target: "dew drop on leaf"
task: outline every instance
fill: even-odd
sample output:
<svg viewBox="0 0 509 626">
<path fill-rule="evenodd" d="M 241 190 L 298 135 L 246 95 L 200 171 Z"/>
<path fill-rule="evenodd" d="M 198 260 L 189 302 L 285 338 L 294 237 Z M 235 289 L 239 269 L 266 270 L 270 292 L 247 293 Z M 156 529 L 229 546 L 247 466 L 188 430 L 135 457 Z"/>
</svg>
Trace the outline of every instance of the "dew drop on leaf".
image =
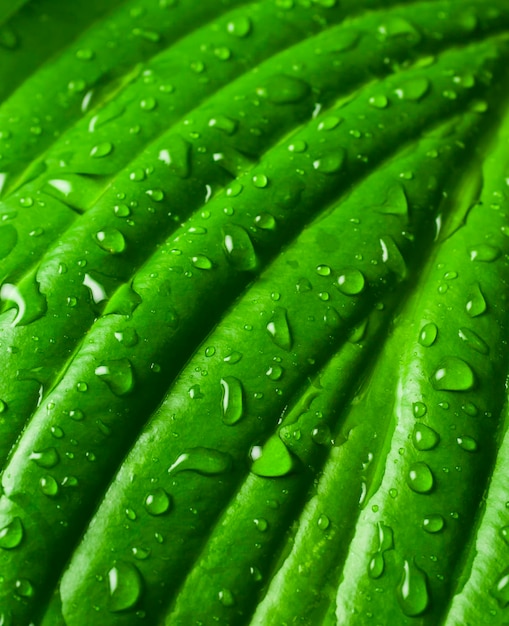
<svg viewBox="0 0 509 626">
<path fill-rule="evenodd" d="M 234 425 L 242 418 L 244 405 L 242 384 L 238 379 L 232 376 L 226 376 L 221 379 L 222 395 L 221 401 L 222 417 L 224 423 L 230 425 Z"/>
<path fill-rule="evenodd" d="M 281 307 L 277 307 L 274 313 L 266 328 L 272 339 L 277 346 L 285 350 L 290 350 L 292 346 L 292 337 L 289 324 L 287 317 L 287 310 Z"/>
<path fill-rule="evenodd" d="M 438 445 L 440 438 L 437 432 L 428 426 L 422 423 L 415 423 L 412 439 L 413 443 L 416 449 L 423 451 L 431 450 Z"/>
<path fill-rule="evenodd" d="M 484 313 L 487 308 L 487 304 L 483 294 L 479 285 L 475 283 L 470 290 L 467 301 L 466 306 L 466 310 L 467 314 L 471 317 L 476 317 Z"/>
<path fill-rule="evenodd" d="M 145 508 L 150 515 L 155 516 L 163 515 L 165 513 L 170 509 L 171 503 L 170 497 L 163 488 L 156 488 L 149 493 L 145 498 L 144 504 Z"/>
<path fill-rule="evenodd" d="M 445 521 L 442 515 L 436 514 L 430 514 L 424 518 L 422 526 L 425 531 L 432 534 L 440 532 L 444 529 L 445 525 Z"/>
<path fill-rule="evenodd" d="M 338 287 L 341 292 L 346 295 L 358 295 L 364 290 L 366 282 L 365 283 L 365 278 L 361 271 L 355 268 L 349 268 L 340 272 L 337 281 Z"/>
<path fill-rule="evenodd" d="M 168 468 L 168 473 L 172 474 L 184 471 L 192 471 L 205 476 L 212 476 L 225 473 L 231 468 L 232 462 L 230 455 L 215 449 L 203 447 L 195 447 L 187 450 L 180 454 L 174 463 Z"/>
<path fill-rule="evenodd" d="M 126 358 L 114 360 L 107 360 L 95 369 L 95 374 L 103 381 L 104 381 L 113 393 L 118 396 L 123 396 L 131 392 L 134 387 L 134 373 L 130 361 Z"/>
<path fill-rule="evenodd" d="M 464 341 L 466 345 L 481 354 L 487 355 L 489 352 L 489 347 L 487 343 L 474 331 L 465 327 L 461 327 L 458 332 L 459 337 Z"/>
<path fill-rule="evenodd" d="M 305 98 L 310 92 L 310 88 L 307 83 L 297 78 L 283 74 L 278 74 L 270 77 L 266 80 L 263 86 L 258 87 L 256 91 L 259 96 L 266 98 L 274 104 L 286 104 L 299 102 Z"/>
<path fill-rule="evenodd" d="M 118 561 L 108 572 L 109 604 L 109 611 L 116 613 L 131 609 L 136 605 L 141 596 L 143 585 L 143 580 L 141 574 L 135 565 L 126 561 Z"/>
<path fill-rule="evenodd" d="M 294 463 L 290 453 L 278 435 L 274 435 L 262 447 L 256 446 L 251 449 L 251 458 L 253 462 L 251 466 L 251 471 L 255 474 L 262 477 L 279 477 L 284 476 L 291 472 L 294 467 Z"/>
<path fill-rule="evenodd" d="M 414 564 L 405 559 L 403 567 L 403 573 L 401 581 L 397 591 L 398 600 L 403 611 L 408 617 L 415 617 L 423 613 L 428 606 L 430 599 L 426 574 Z"/>
<path fill-rule="evenodd" d="M 425 462 L 415 462 L 410 467 L 407 476 L 407 480 L 408 484 L 413 491 L 420 494 L 424 494 L 428 493 L 433 489 L 434 483 L 434 478 L 430 468 Z"/>
<path fill-rule="evenodd" d="M 125 250 L 126 246 L 125 238 L 120 231 L 114 228 L 110 228 L 96 232 L 95 238 L 100 248 L 111 254 L 120 254 Z"/>
<path fill-rule="evenodd" d="M 54 447 L 50 447 L 39 451 L 35 451 L 30 454 L 30 460 L 34 461 L 38 466 L 44 468 L 48 469 L 53 467 L 58 464 L 60 459 L 59 455 L 57 451 Z"/>
<path fill-rule="evenodd" d="M 460 358 L 451 356 L 444 359 L 440 364 L 434 373 L 431 379 L 433 386 L 436 390 L 455 391 L 466 391 L 473 388 L 475 381 L 474 373 L 469 364 Z"/>
<path fill-rule="evenodd" d="M 6 525 L 0 529 L 0 548 L 6 550 L 14 549 L 19 546 L 24 536 L 24 528 L 20 517 L 16 516 Z"/>
</svg>

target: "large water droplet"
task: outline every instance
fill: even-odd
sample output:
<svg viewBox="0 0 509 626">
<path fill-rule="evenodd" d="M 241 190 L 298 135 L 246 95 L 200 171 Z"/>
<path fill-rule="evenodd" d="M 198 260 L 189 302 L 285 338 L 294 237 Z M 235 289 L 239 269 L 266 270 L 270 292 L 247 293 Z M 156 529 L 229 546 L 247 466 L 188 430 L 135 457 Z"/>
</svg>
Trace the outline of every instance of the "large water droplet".
<svg viewBox="0 0 509 626">
<path fill-rule="evenodd" d="M 253 461 L 251 471 L 258 476 L 267 477 L 279 477 L 284 476 L 291 472 L 294 467 L 294 462 L 290 453 L 277 434 L 266 442 L 263 447 L 255 446 L 251 451 L 251 457 Z"/>
<path fill-rule="evenodd" d="M 471 437 L 467 436 L 461 436 L 457 438 L 458 445 L 464 450 L 470 452 L 477 452 L 478 446 L 476 440 Z"/>
<path fill-rule="evenodd" d="M 122 396 L 131 392 L 134 386 L 134 373 L 130 361 L 126 358 L 106 361 L 95 369 L 95 374 L 106 383 L 113 393 L 118 396 Z"/>
<path fill-rule="evenodd" d="M 455 391 L 466 391 L 473 388 L 475 381 L 474 373 L 470 366 L 463 360 L 457 357 L 450 356 L 444 359 L 436 370 L 431 379 L 434 388 L 438 390 Z"/>
<path fill-rule="evenodd" d="M 468 252 L 471 260 L 481 262 L 491 262 L 496 260 L 501 256 L 501 252 L 500 248 L 485 243 L 481 243 L 476 246 L 469 249 Z"/>
<path fill-rule="evenodd" d="M 143 580 L 141 574 L 135 565 L 126 561 L 119 561 L 108 571 L 109 603 L 109 610 L 114 613 L 132 609 L 136 604 L 141 596 L 143 585 Z"/>
<path fill-rule="evenodd" d="M 35 451 L 30 455 L 30 459 L 34 461 L 40 467 L 48 469 L 53 467 L 58 464 L 60 459 L 59 455 L 57 451 L 54 447 L 50 447 L 39 451 Z"/>
<path fill-rule="evenodd" d="M 100 248 L 111 254 L 120 254 L 126 249 L 126 242 L 124 237 L 120 231 L 114 228 L 107 228 L 107 229 L 97 232 L 95 237 Z"/>
<path fill-rule="evenodd" d="M 230 425 L 236 424 L 243 417 L 243 389 L 240 380 L 232 376 L 227 376 L 221 379 L 222 393 L 222 398 L 221 403 L 223 419 L 223 423 Z"/>
<path fill-rule="evenodd" d="M 290 350 L 292 346 L 292 337 L 290 328 L 287 317 L 287 312 L 285 308 L 279 307 L 276 308 L 272 317 L 267 326 L 267 330 L 272 337 L 273 340 L 276 345 L 285 350 Z"/>
<path fill-rule="evenodd" d="M 426 532 L 434 534 L 442 531 L 445 525 L 445 520 L 441 515 L 437 514 L 430 514 L 425 517 L 423 521 L 423 528 Z"/>
<path fill-rule="evenodd" d="M 156 488 L 147 495 L 144 502 L 145 508 L 150 515 L 157 516 L 164 514 L 170 509 L 171 503 L 170 497 L 163 488 Z"/>
<path fill-rule="evenodd" d="M 402 579 L 398 591 L 398 600 L 405 615 L 412 617 L 418 616 L 424 612 L 428 606 L 429 602 L 429 594 L 426 574 L 413 563 L 406 560 L 404 562 Z"/>
<path fill-rule="evenodd" d="M 364 276 L 361 271 L 355 268 L 349 268 L 340 272 L 337 281 L 339 290 L 346 295 L 358 295 L 364 290 L 366 282 Z"/>
<path fill-rule="evenodd" d="M 458 332 L 459 337 L 471 348 L 476 351 L 482 354 L 487 355 L 489 352 L 489 347 L 487 343 L 476 333 L 470 329 L 465 327 L 461 327 Z"/>
<path fill-rule="evenodd" d="M 412 438 L 414 446 L 419 450 L 424 451 L 430 450 L 434 448 L 438 445 L 440 438 L 437 432 L 428 426 L 422 423 L 416 423 L 414 429 Z"/>
<path fill-rule="evenodd" d="M 417 101 L 423 98 L 428 92 L 430 88 L 430 81 L 426 78 L 417 78 L 415 79 L 411 79 L 404 82 L 394 91 L 399 98 L 406 100 Z"/>
<path fill-rule="evenodd" d="M 338 149 L 334 152 L 326 153 L 313 161 L 313 166 L 315 170 L 324 174 L 334 174 L 341 170 L 345 161 L 346 155 L 346 151 L 343 149 Z"/>
<path fill-rule="evenodd" d="M 419 343 L 425 347 L 431 347 L 435 342 L 438 335 L 438 328 L 436 324 L 432 323 L 427 323 L 421 330 L 419 336 Z"/>
<path fill-rule="evenodd" d="M 24 534 L 24 530 L 22 522 L 20 518 L 16 516 L 12 520 L 12 521 L 0 529 L 0 548 L 3 549 L 10 550 L 18 547 L 23 539 Z"/>
<path fill-rule="evenodd" d="M 168 473 L 175 473 L 185 471 L 192 471 L 207 476 L 211 476 L 221 474 L 226 472 L 231 468 L 232 460 L 229 454 L 218 451 L 220 450 L 202 447 L 197 447 L 189 449 L 182 453 L 168 469 Z"/>
<path fill-rule="evenodd" d="M 241 271 L 251 271 L 256 269 L 258 265 L 257 256 L 250 237 L 246 230 L 240 226 L 227 224 L 223 227 L 224 245 L 224 249 L 226 253 L 228 261 L 232 266 Z"/>
<path fill-rule="evenodd" d="M 407 477 L 407 481 L 411 489 L 415 492 L 421 494 L 429 493 L 433 489 L 434 483 L 434 478 L 430 468 L 425 462 L 415 462 L 410 467 Z"/>
<path fill-rule="evenodd" d="M 49 497 L 53 497 L 57 496 L 59 492 L 59 488 L 58 484 L 54 478 L 49 475 L 47 475 L 40 478 L 39 483 L 40 488 L 43 494 Z"/>
<path fill-rule="evenodd" d="M 252 24 L 250 18 L 246 16 L 236 16 L 228 22 L 226 28 L 227 32 L 231 35 L 239 38 L 243 38 L 247 36 L 251 32 Z"/>
<path fill-rule="evenodd" d="M 466 310 L 467 314 L 471 317 L 476 317 L 484 313 L 487 308 L 487 304 L 483 294 L 479 285 L 475 283 L 470 290 L 467 301 L 466 306 Z"/>
<path fill-rule="evenodd" d="M 191 148 L 190 144 L 178 135 L 173 135 L 165 141 L 166 147 L 159 152 L 159 160 L 166 164 L 171 172 L 183 179 L 188 177 L 191 172 Z"/>
</svg>

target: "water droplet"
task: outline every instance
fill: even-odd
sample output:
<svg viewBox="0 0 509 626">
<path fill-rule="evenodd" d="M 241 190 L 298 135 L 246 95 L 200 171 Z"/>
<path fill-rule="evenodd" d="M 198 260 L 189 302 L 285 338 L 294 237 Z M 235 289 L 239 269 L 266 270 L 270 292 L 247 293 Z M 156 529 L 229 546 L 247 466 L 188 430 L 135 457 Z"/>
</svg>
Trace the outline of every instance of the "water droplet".
<svg viewBox="0 0 509 626">
<path fill-rule="evenodd" d="M 267 521 L 263 518 L 257 518 L 253 520 L 255 525 L 260 532 L 266 532 L 267 530 L 269 525 Z"/>
<path fill-rule="evenodd" d="M 19 596 L 23 598 L 31 598 L 34 594 L 34 588 L 31 582 L 27 579 L 22 578 L 15 581 L 15 593 Z"/>
<path fill-rule="evenodd" d="M 272 317 L 266 327 L 274 342 L 277 346 L 285 350 L 290 350 L 293 342 L 289 324 L 288 322 L 286 309 L 279 307 L 276 308 Z"/>
<path fill-rule="evenodd" d="M 316 268 L 316 272 L 321 276 L 328 276 L 330 275 L 332 270 L 329 266 L 325 265 L 318 265 Z"/>
<path fill-rule="evenodd" d="M 51 475 L 47 475 L 40 478 L 39 485 L 41 490 L 43 494 L 49 497 L 54 497 L 58 495 L 59 489 L 58 483 L 56 481 Z"/>
<path fill-rule="evenodd" d="M 377 94 L 375 95 L 370 97 L 369 99 L 369 103 L 372 107 L 376 108 L 383 109 L 388 107 L 389 101 L 386 95 L 382 94 Z"/>
<path fill-rule="evenodd" d="M 431 347 L 435 342 L 437 338 L 438 334 L 438 328 L 436 324 L 432 323 L 427 323 L 421 330 L 419 336 L 419 343 L 425 347 Z"/>
<path fill-rule="evenodd" d="M 401 17 L 391 15 L 384 19 L 378 27 L 378 31 L 383 39 L 394 37 L 403 37 L 407 38 L 411 41 L 416 42 L 420 41 L 421 37 L 420 34 L 412 24 L 407 20 Z"/>
<path fill-rule="evenodd" d="M 467 314 L 471 317 L 476 317 L 484 313 L 487 308 L 487 304 L 479 285 L 475 284 L 471 288 L 466 305 L 466 310 Z"/>
<path fill-rule="evenodd" d="M 486 262 L 491 262 L 496 260 L 501 256 L 501 252 L 500 248 L 488 244 L 482 243 L 474 247 L 468 249 L 468 253 L 471 261 Z"/>
<path fill-rule="evenodd" d="M 355 268 L 350 268 L 342 271 L 339 275 L 337 281 L 339 290 L 346 295 L 358 295 L 365 289 L 365 278 L 361 271 Z"/>
<path fill-rule="evenodd" d="M 255 218 L 255 225 L 259 228 L 263 230 L 274 230 L 276 227 L 276 221 L 273 215 L 266 212 L 258 214 Z"/>
<path fill-rule="evenodd" d="M 382 213 L 385 214 L 401 216 L 406 216 L 409 210 L 409 206 L 407 196 L 403 186 L 399 184 L 396 184 L 391 186 L 384 201 L 381 205 L 377 206 L 377 210 Z"/>
<path fill-rule="evenodd" d="M 257 174 L 252 177 L 252 179 L 253 185 L 257 188 L 262 189 L 266 188 L 268 186 L 269 182 L 268 177 L 264 174 Z"/>
<path fill-rule="evenodd" d="M 471 348 L 482 354 L 489 354 L 489 347 L 486 343 L 478 334 L 471 330 L 465 327 L 461 327 L 458 332 L 459 337 Z"/>
<path fill-rule="evenodd" d="M 440 364 L 431 379 L 434 388 L 438 390 L 453 391 L 466 391 L 473 388 L 475 381 L 474 373 L 469 365 L 464 361 L 457 357 L 446 357 Z"/>
<path fill-rule="evenodd" d="M 296 140 L 289 144 L 287 149 L 291 152 L 300 153 L 302 153 L 306 151 L 308 146 L 306 142 L 302 140 Z"/>
<path fill-rule="evenodd" d="M 50 447 L 39 451 L 35 451 L 31 453 L 30 458 L 32 460 L 40 467 L 48 469 L 53 467 L 58 464 L 60 459 L 59 455 L 57 451 L 54 447 Z"/>
<path fill-rule="evenodd" d="M 18 547 L 23 539 L 24 534 L 24 530 L 21 518 L 16 516 L 6 525 L 0 529 L 0 548 L 3 549 L 10 550 Z"/>
<path fill-rule="evenodd" d="M 413 563 L 411 564 L 407 559 L 404 562 L 402 579 L 398 589 L 398 600 L 405 615 L 412 617 L 418 616 L 424 612 L 428 606 L 429 602 L 429 594 L 426 574 Z"/>
<path fill-rule="evenodd" d="M 371 578 L 376 579 L 380 577 L 383 574 L 385 566 L 384 558 L 382 553 L 375 553 L 370 560 L 368 567 L 368 574 Z"/>
<path fill-rule="evenodd" d="M 240 195 L 242 193 L 243 189 L 243 185 L 238 181 L 233 181 L 228 187 L 226 191 L 226 195 L 229 197 L 236 197 Z"/>
<path fill-rule="evenodd" d="M 434 479 L 431 470 L 427 464 L 423 462 L 414 462 L 410 468 L 407 477 L 407 481 L 411 489 L 415 492 L 421 494 L 425 494 L 430 492 L 434 485 Z"/>
<path fill-rule="evenodd" d="M 141 574 L 135 565 L 126 561 L 119 561 L 108 571 L 109 603 L 109 610 L 114 613 L 132 609 L 136 604 L 140 598 L 143 586 L 143 580 Z"/>
<path fill-rule="evenodd" d="M 211 448 L 200 447 L 196 447 L 187 450 L 180 454 L 176 461 L 169 467 L 168 473 L 175 473 L 183 471 L 192 471 L 205 476 L 211 476 L 225 473 L 231 468 L 232 462 L 230 455 Z"/>
<path fill-rule="evenodd" d="M 329 116 L 321 120 L 320 120 L 317 127 L 319 131 L 327 131 L 335 129 L 344 119 L 336 116 Z"/>
<path fill-rule="evenodd" d="M 239 362 L 242 358 L 242 354 L 240 352 L 236 351 L 232 351 L 232 352 L 225 356 L 223 360 L 225 362 L 231 364 L 235 364 Z"/>
<path fill-rule="evenodd" d="M 112 153 L 114 148 L 112 143 L 108 142 L 102 142 L 92 148 L 90 152 L 90 156 L 94 158 L 102 158 L 107 156 Z"/>
<path fill-rule="evenodd" d="M 148 112 L 150 112 L 154 110 L 157 106 L 157 101 L 152 97 L 148 97 L 143 99 L 140 101 L 140 107 L 143 111 Z"/>
<path fill-rule="evenodd" d="M 426 532 L 434 534 L 440 532 L 444 529 L 445 525 L 445 520 L 441 515 L 437 514 L 432 514 L 425 517 L 423 521 L 423 528 Z"/>
<path fill-rule="evenodd" d="M 116 331 L 114 334 L 115 339 L 122 344 L 127 347 L 133 347 L 138 344 L 139 338 L 137 333 L 134 328 L 127 327 L 120 331 Z"/>
<path fill-rule="evenodd" d="M 235 605 L 235 599 L 233 594 L 229 589 L 223 588 L 225 589 L 220 590 L 218 594 L 219 601 L 220 601 L 222 605 L 227 607 L 231 607 Z"/>
<path fill-rule="evenodd" d="M 256 91 L 260 97 L 264 97 L 275 104 L 280 104 L 295 103 L 300 101 L 307 97 L 311 90 L 307 83 L 294 77 L 281 74 L 277 74 L 268 78 L 263 86 L 258 87 Z"/>
<path fill-rule="evenodd" d="M 173 135 L 165 141 L 167 148 L 160 150 L 158 159 L 167 165 L 170 171 L 180 178 L 184 179 L 190 176 L 191 170 L 191 148 L 190 144 L 178 135 Z"/>
<path fill-rule="evenodd" d="M 497 581 L 492 589 L 492 593 L 497 600 L 501 608 L 505 609 L 509 604 L 509 568 L 506 568 L 498 578 Z"/>
<path fill-rule="evenodd" d="M 500 529 L 500 534 L 505 543 L 509 545 L 509 526 L 507 525 L 501 528 Z"/>
<path fill-rule="evenodd" d="M 224 115 L 217 115 L 209 120 L 209 126 L 220 130 L 226 134 L 231 136 L 236 132 L 237 128 L 237 122 L 234 120 Z"/>
<path fill-rule="evenodd" d="M 282 367 L 278 365 L 274 365 L 270 367 L 269 368 L 266 372 L 267 377 L 271 380 L 276 381 L 280 380 L 283 375 L 284 371 Z"/>
<path fill-rule="evenodd" d="M 419 422 L 415 424 L 412 438 L 414 446 L 421 451 L 425 451 L 433 449 L 438 445 L 440 438 L 437 432 L 425 424 Z"/>
<path fill-rule="evenodd" d="M 343 149 L 339 149 L 333 152 L 325 154 L 313 161 L 313 166 L 316 171 L 326 174 L 334 174 L 341 170 L 345 161 L 346 155 L 346 151 Z"/>
<path fill-rule="evenodd" d="M 131 551 L 133 556 L 138 560 L 146 560 L 150 555 L 150 549 L 135 547 L 133 547 Z"/>
<path fill-rule="evenodd" d="M 97 232 L 95 236 L 97 242 L 100 248 L 111 254 L 120 254 L 125 250 L 126 246 L 125 238 L 120 231 L 114 228 L 110 228 Z"/>
<path fill-rule="evenodd" d="M 144 503 L 145 508 L 150 515 L 157 516 L 164 514 L 170 509 L 171 503 L 170 497 L 163 488 L 156 488 L 149 493 L 146 497 Z"/>
<path fill-rule="evenodd" d="M 134 389 L 134 373 L 130 361 L 125 358 L 122 359 L 106 361 L 95 369 L 95 373 L 100 379 L 104 381 L 115 395 L 120 396 L 126 395 Z"/>
<path fill-rule="evenodd" d="M 193 256 L 191 260 L 194 267 L 203 270 L 208 270 L 212 269 L 213 265 L 212 261 L 207 257 L 203 255 L 197 255 Z"/>
<path fill-rule="evenodd" d="M 255 250 L 249 235 L 245 229 L 239 226 L 226 224 L 223 228 L 223 245 L 229 262 L 232 266 L 241 271 L 250 271 L 256 269 L 258 262 Z"/>
<path fill-rule="evenodd" d="M 294 463 L 289 451 L 281 440 L 277 434 L 268 440 L 262 447 L 256 446 L 251 449 L 251 458 L 253 462 L 251 466 L 251 471 L 255 474 L 262 477 L 279 477 L 284 476 L 291 472 L 294 467 Z"/>
<path fill-rule="evenodd" d="M 395 91 L 396 95 L 401 99 L 415 101 L 419 101 L 427 94 L 430 88 L 430 83 L 428 79 L 424 78 L 417 78 L 415 79 L 411 79 L 401 84 Z"/>
<path fill-rule="evenodd" d="M 232 376 L 227 376 L 221 379 L 222 393 L 221 405 L 222 409 L 223 421 L 225 424 L 232 425 L 236 424 L 243 416 L 243 389 L 240 380 Z"/>
<path fill-rule="evenodd" d="M 478 448 L 477 443 L 472 437 L 466 436 L 462 436 L 457 438 L 457 442 L 460 447 L 464 450 L 470 452 L 476 452 Z"/>
<path fill-rule="evenodd" d="M 93 59 L 95 55 L 93 50 L 86 48 L 81 48 L 83 49 L 78 49 L 75 54 L 77 59 L 88 61 Z"/>
<path fill-rule="evenodd" d="M 382 261 L 387 267 L 392 272 L 401 279 L 405 279 L 407 275 L 407 268 L 405 260 L 398 246 L 392 237 L 388 235 L 384 235 L 379 241 L 382 249 Z"/>
<path fill-rule="evenodd" d="M 246 16 L 238 16 L 228 22 L 226 28 L 227 32 L 231 35 L 236 37 L 241 38 L 245 37 L 249 35 L 251 31 L 252 25 L 250 18 Z"/>
<path fill-rule="evenodd" d="M 422 418 L 427 412 L 427 408 L 425 404 L 421 402 L 414 402 L 412 406 L 414 417 L 418 418 Z"/>
</svg>

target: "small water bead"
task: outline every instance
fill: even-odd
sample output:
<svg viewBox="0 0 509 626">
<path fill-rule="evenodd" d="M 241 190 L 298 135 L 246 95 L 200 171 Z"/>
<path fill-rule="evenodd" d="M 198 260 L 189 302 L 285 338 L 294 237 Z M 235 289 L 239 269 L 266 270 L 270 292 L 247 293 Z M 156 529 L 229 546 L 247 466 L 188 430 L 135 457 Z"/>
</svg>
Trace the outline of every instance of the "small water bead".
<svg viewBox="0 0 509 626">
<path fill-rule="evenodd" d="M 28 196 L 27 197 L 23 197 L 19 199 L 19 203 L 22 207 L 26 208 L 30 208 L 34 205 L 34 201 L 32 197 Z"/>
<path fill-rule="evenodd" d="M 415 617 L 421 615 L 429 605 L 430 599 L 426 574 L 414 564 L 406 560 L 404 562 L 402 579 L 398 588 L 398 600 L 403 611 L 408 617 Z"/>
<path fill-rule="evenodd" d="M 290 152 L 301 153 L 305 152 L 306 151 L 308 146 L 306 142 L 302 140 L 295 140 L 295 141 L 288 145 L 288 149 Z"/>
<path fill-rule="evenodd" d="M 205 476 L 212 476 L 222 474 L 230 470 L 232 463 L 232 459 L 230 455 L 215 449 L 203 447 L 195 447 L 187 450 L 180 454 L 174 463 L 168 469 L 168 473 L 176 473 L 184 471 L 192 471 Z"/>
<path fill-rule="evenodd" d="M 425 517 L 423 521 L 422 528 L 427 532 L 431 534 L 438 533 L 444 529 L 445 525 L 445 520 L 441 515 L 437 514 L 430 514 Z"/>
<path fill-rule="evenodd" d="M 500 248 L 488 244 L 482 243 L 474 247 L 468 249 L 468 253 L 471 261 L 484 262 L 492 262 L 496 260 L 500 257 L 502 253 Z"/>
<path fill-rule="evenodd" d="M 94 158 L 101 158 L 105 157 L 109 155 L 113 152 L 114 147 L 111 142 L 102 142 L 92 148 L 90 152 L 90 156 Z"/>
<path fill-rule="evenodd" d="M 209 120 L 209 126 L 217 129 L 221 131 L 230 136 L 234 134 L 237 129 L 237 122 L 229 117 L 222 115 L 218 115 Z"/>
<path fill-rule="evenodd" d="M 459 446 L 464 450 L 470 452 L 477 452 L 478 446 L 476 440 L 471 437 L 467 436 L 461 436 L 456 439 Z"/>
<path fill-rule="evenodd" d="M 428 79 L 424 78 L 418 78 L 409 80 L 403 83 L 395 90 L 395 94 L 401 99 L 413 101 L 419 101 L 427 94 L 430 88 L 430 83 Z"/>
<path fill-rule="evenodd" d="M 155 516 L 159 516 L 164 514 L 169 511 L 171 504 L 171 498 L 163 488 L 157 488 L 146 496 L 144 503 L 145 508 L 150 515 Z"/>
<path fill-rule="evenodd" d="M 291 349 L 293 342 L 286 309 L 281 307 L 277 307 L 274 312 L 271 319 L 266 326 L 268 333 L 271 335 L 272 339 L 277 346 L 287 351 Z"/>
<path fill-rule="evenodd" d="M 235 599 L 233 594 L 230 589 L 223 588 L 218 593 L 218 598 L 221 604 L 226 607 L 231 607 L 235 605 Z"/>
<path fill-rule="evenodd" d="M 119 230 L 113 228 L 110 228 L 97 232 L 95 236 L 97 242 L 100 248 L 111 254 L 121 254 L 126 248 L 126 242 L 124 237 Z"/>
<path fill-rule="evenodd" d="M 56 448 L 52 447 L 44 449 L 40 451 L 35 451 L 31 453 L 29 458 L 33 461 L 40 467 L 48 469 L 56 466 L 59 462 L 60 458 Z"/>
<path fill-rule="evenodd" d="M 226 26 L 227 33 L 235 37 L 243 38 L 249 35 L 252 29 L 252 23 L 249 17 L 245 16 L 238 16 L 228 22 Z"/>
<path fill-rule="evenodd" d="M 161 202 L 163 201 L 165 196 L 163 190 L 159 189 L 151 189 L 144 192 L 155 202 Z"/>
<path fill-rule="evenodd" d="M 323 531 L 327 530 L 330 526 L 331 522 L 327 515 L 323 514 L 322 514 L 318 517 L 317 524 L 318 528 Z"/>
<path fill-rule="evenodd" d="M 319 265 L 316 267 L 316 271 L 318 275 L 326 277 L 326 276 L 330 276 L 330 275 L 332 271 L 330 267 L 326 265 Z"/>
<path fill-rule="evenodd" d="M 329 116 L 324 119 L 320 120 L 316 128 L 320 131 L 329 131 L 334 129 L 338 127 L 343 120 L 344 119 L 336 116 Z"/>
<path fill-rule="evenodd" d="M 382 94 L 376 94 L 378 95 L 371 96 L 368 101 L 370 105 L 371 106 L 375 108 L 382 109 L 387 108 L 389 104 L 389 101 L 386 95 Z"/>
<path fill-rule="evenodd" d="M 124 611 L 133 608 L 136 604 L 141 596 L 143 584 L 141 573 L 135 565 L 126 561 L 118 561 L 108 572 L 109 604 L 109 610 L 115 613 Z"/>
<path fill-rule="evenodd" d="M 421 451 L 427 451 L 433 449 L 438 445 L 440 438 L 437 432 L 425 424 L 417 422 L 414 427 L 412 438 L 413 443 L 416 448 Z"/>
<path fill-rule="evenodd" d="M 191 260 L 194 267 L 198 269 L 204 270 L 208 270 L 212 269 L 213 265 L 212 261 L 207 257 L 203 255 L 197 255 L 193 256 Z"/>
<path fill-rule="evenodd" d="M 234 425 L 243 417 L 244 405 L 244 393 L 242 383 L 236 378 L 232 376 L 226 376 L 220 380 L 222 391 L 221 405 L 222 411 L 222 418 L 224 423 L 230 425 Z"/>
<path fill-rule="evenodd" d="M 54 478 L 49 475 L 47 475 L 40 478 L 39 483 L 40 488 L 43 494 L 49 497 L 53 497 L 57 496 L 59 492 L 59 488 L 58 484 Z"/>
<path fill-rule="evenodd" d="M 31 598 L 34 594 L 34 588 L 31 582 L 28 579 L 22 578 L 15 581 L 15 594 L 23 598 Z"/>
<path fill-rule="evenodd" d="M 260 532 L 266 532 L 267 530 L 269 525 L 267 521 L 263 518 L 257 518 L 253 520 L 255 525 Z"/>
<path fill-rule="evenodd" d="M 346 157 L 346 151 L 343 149 L 338 149 L 336 152 L 325 154 L 313 161 L 313 166 L 316 171 L 325 174 L 334 174 L 340 171 L 344 164 Z"/>
<path fill-rule="evenodd" d="M 342 270 L 338 276 L 337 283 L 340 291 L 346 295 L 358 295 L 364 290 L 366 283 L 365 278 L 361 271 L 355 268 Z"/>
<path fill-rule="evenodd" d="M 150 549 L 137 547 L 133 547 L 131 550 L 132 556 L 138 560 L 145 560 L 149 557 L 151 552 Z"/>
<path fill-rule="evenodd" d="M 230 59 L 232 55 L 232 51 L 228 47 L 224 46 L 221 46 L 214 48 L 214 54 L 219 60 L 226 61 Z"/>
<path fill-rule="evenodd" d="M 123 396 L 131 392 L 134 387 L 134 374 L 131 363 L 127 358 L 115 360 L 107 360 L 95 369 L 95 374 L 103 381 L 104 381 L 113 393 L 118 396 Z"/>
<path fill-rule="evenodd" d="M 421 494 L 427 494 L 433 489 L 434 483 L 434 478 L 430 468 L 425 462 L 414 462 L 411 466 L 408 472 L 407 479 L 407 483 L 414 492 Z"/>
<path fill-rule="evenodd" d="M 284 476 L 291 472 L 294 466 L 294 463 L 290 453 L 283 442 L 278 435 L 274 435 L 262 447 L 258 446 L 254 446 L 251 450 L 250 455 L 253 462 L 251 466 L 251 471 L 258 476 L 272 478 Z"/>
<path fill-rule="evenodd" d="M 501 530 L 499 531 L 500 535 L 507 545 L 509 545 L 509 525 L 507 525 L 499 529 Z"/>
<path fill-rule="evenodd" d="M 435 342 L 437 338 L 438 334 L 438 328 L 436 324 L 432 323 L 429 323 L 422 327 L 419 336 L 419 343 L 425 347 L 431 347 Z"/>
<path fill-rule="evenodd" d="M 232 365 L 237 363 L 241 360 L 243 355 L 240 352 L 236 351 L 232 351 L 222 359 L 226 363 L 232 364 Z"/>
<path fill-rule="evenodd" d="M 252 182 L 255 187 L 261 189 L 263 189 L 267 187 L 269 183 L 269 181 L 268 177 L 264 174 L 257 174 L 252 177 Z"/>
<path fill-rule="evenodd" d="M 267 377 L 271 380 L 276 381 L 280 380 L 282 378 L 284 371 L 282 367 L 278 365 L 274 365 L 270 367 L 269 368 L 266 372 Z"/>
<path fill-rule="evenodd" d="M 0 529 L 0 549 L 9 550 L 17 548 L 22 542 L 24 535 L 24 528 L 20 517 L 16 516 L 6 525 Z"/>
<path fill-rule="evenodd" d="M 438 390 L 453 391 L 466 391 L 472 389 L 475 383 L 475 377 L 472 369 L 465 361 L 457 357 L 446 357 L 446 358 L 441 362 L 431 379 L 434 388 Z"/>
<path fill-rule="evenodd" d="M 127 507 L 124 512 L 125 512 L 126 517 L 131 521 L 135 521 L 137 518 L 136 512 L 131 508 L 129 507 Z"/>
<path fill-rule="evenodd" d="M 114 206 L 113 210 L 116 216 L 121 218 L 125 217 L 129 217 L 131 214 L 131 209 L 125 204 L 120 204 Z"/>
<path fill-rule="evenodd" d="M 466 310 L 467 314 L 471 317 L 476 317 L 484 313 L 487 309 L 487 304 L 483 294 L 479 285 L 476 284 L 471 287 L 466 305 Z"/>
<path fill-rule="evenodd" d="M 257 227 L 263 230 L 274 230 L 277 224 L 275 219 L 273 215 L 269 213 L 264 212 L 256 216 L 254 222 Z"/>
</svg>

